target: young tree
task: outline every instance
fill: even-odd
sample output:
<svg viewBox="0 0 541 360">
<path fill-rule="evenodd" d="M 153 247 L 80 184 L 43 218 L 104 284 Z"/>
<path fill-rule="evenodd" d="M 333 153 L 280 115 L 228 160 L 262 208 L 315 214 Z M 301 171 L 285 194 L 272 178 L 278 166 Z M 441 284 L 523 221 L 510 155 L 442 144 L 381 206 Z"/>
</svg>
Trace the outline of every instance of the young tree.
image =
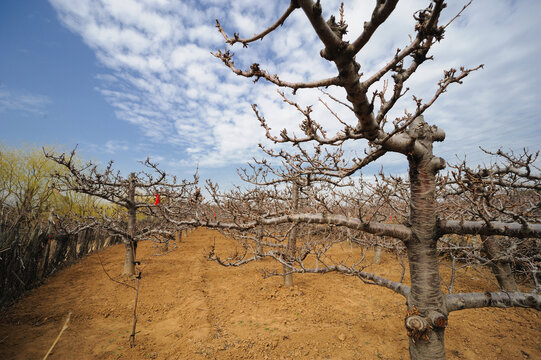
<svg viewBox="0 0 541 360">
<path fill-rule="evenodd" d="M 355 275 L 392 290 L 406 297 L 408 310 L 405 323 L 410 339 L 410 355 L 412 359 L 445 359 L 444 334 L 449 312 L 468 308 L 521 306 L 541 309 L 541 297 L 536 293 L 504 292 L 457 294 L 443 294 L 438 266 L 438 239 L 446 234 L 493 236 L 497 235 L 518 238 L 540 238 L 541 224 L 532 222 L 530 218 L 502 216 L 501 211 L 493 216 L 473 219 L 444 219 L 437 216 L 436 186 L 438 173 L 445 168 L 445 161 L 433 154 L 433 143 L 444 141 L 445 131 L 424 121 L 423 113 L 454 83 L 459 83 L 472 72 L 483 67 L 452 69 L 446 70 L 433 96 L 427 101 L 414 97 L 415 110 L 389 123 L 387 115 L 408 90 L 406 83 L 425 61 L 433 58 L 429 54 L 432 45 L 441 40 L 449 24 L 440 25 L 440 16 L 446 5 L 444 0 L 431 0 L 428 6 L 414 14 L 415 24 L 414 35 L 405 47 L 397 50 L 381 68 L 370 74 L 362 74 L 357 59 L 376 30 L 385 22 L 396 6 L 398 0 L 376 1 L 370 20 L 364 23 L 362 33 L 350 42 L 343 40 L 347 30 L 341 6 L 339 22 L 333 15 L 326 21 L 322 16 L 321 1 L 293 0 L 278 21 L 258 35 L 245 39 L 236 34 L 232 37 L 228 36 L 217 20 L 217 27 L 229 45 L 240 43 L 245 47 L 269 34 L 283 24 L 291 14 L 299 9 L 304 13 L 322 44 L 321 57 L 333 64 L 337 72 L 336 76 L 325 79 L 303 82 L 290 82 L 269 73 L 254 62 L 247 71 L 237 68 L 230 50 L 220 51 L 213 54 L 237 75 L 257 80 L 263 79 L 277 86 L 292 89 L 294 93 L 301 89 L 325 87 L 340 87 L 346 92 L 346 98 L 342 100 L 330 95 L 331 99 L 351 110 L 351 119 L 342 119 L 331 111 L 343 129 L 331 136 L 324 128 L 321 121 L 314 119 L 311 106 L 304 108 L 280 92 L 284 101 L 293 106 L 302 116 L 301 135 L 292 134 L 285 129 L 275 136 L 257 106 L 252 107 L 268 138 L 275 143 L 295 146 L 304 154 L 310 152 L 302 148 L 312 143 L 326 148 L 338 147 L 338 151 L 328 150 L 327 161 L 313 161 L 310 166 L 300 170 L 301 174 L 333 176 L 341 178 L 350 176 L 388 153 L 402 154 L 409 165 L 408 217 L 401 223 L 385 223 L 375 218 L 369 222 L 363 215 L 355 218 L 331 213 L 298 213 L 274 217 L 260 217 L 249 223 L 231 223 L 229 227 L 246 230 L 262 225 L 305 222 L 343 226 L 373 234 L 400 239 L 407 251 L 411 286 L 376 277 L 354 268 L 337 265 L 317 269 L 297 268 L 297 272 L 320 272 L 337 271 Z M 363 147 L 364 140 L 367 144 L 364 156 L 357 156 L 347 162 L 339 147 L 351 142 L 360 144 L 357 148 Z M 380 89 L 374 88 L 384 79 L 392 80 L 393 86 L 388 87 L 386 81 Z M 533 180 L 538 182 L 539 176 L 535 175 Z"/>
<path fill-rule="evenodd" d="M 102 217 L 103 227 L 118 235 L 123 236 L 126 252 L 123 275 L 135 275 L 137 241 L 153 233 L 158 233 L 162 231 L 156 224 L 148 228 L 138 229 L 136 225 L 138 211 L 151 208 L 157 205 L 159 201 L 153 201 L 160 192 L 165 195 L 182 198 L 189 189 L 197 184 L 198 179 L 196 174 L 192 182 L 184 180 L 177 184 L 175 177 L 169 183 L 165 172 L 159 169 L 157 164 L 153 163 L 148 159 L 142 164 L 155 173 L 141 171 L 137 173 L 133 172 L 126 178 L 112 168 L 112 160 L 103 171 L 90 161 L 83 165 L 79 165 L 74 161 L 75 149 L 68 155 L 64 154 L 58 155 L 46 152 L 45 156 L 66 168 L 68 173 L 55 173 L 59 186 L 64 191 L 73 191 L 94 196 L 113 204 L 118 208 L 111 214 L 103 213 Z"/>
</svg>

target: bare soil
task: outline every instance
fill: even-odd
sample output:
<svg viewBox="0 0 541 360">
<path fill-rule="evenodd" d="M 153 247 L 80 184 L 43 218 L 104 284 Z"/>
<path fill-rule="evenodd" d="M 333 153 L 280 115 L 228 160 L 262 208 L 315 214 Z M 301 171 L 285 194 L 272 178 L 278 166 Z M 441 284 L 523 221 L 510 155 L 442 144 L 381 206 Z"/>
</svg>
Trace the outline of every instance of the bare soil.
<svg viewBox="0 0 541 360">
<path fill-rule="evenodd" d="M 273 261 L 266 261 L 228 269 L 205 259 L 204 254 L 215 240 L 218 252 L 226 253 L 235 243 L 210 230 L 199 229 L 186 236 L 177 249 L 162 256 L 152 242 L 142 242 L 137 249 L 143 274 L 140 286 L 136 346 L 130 349 L 128 338 L 131 328 L 134 298 L 134 290 L 111 281 L 105 274 L 97 254 L 92 255 L 57 274 L 0 315 L 0 359 L 42 359 L 61 329 L 68 312 L 72 313 L 68 329 L 64 332 L 49 359 L 408 359 L 408 340 L 404 328 L 405 303 L 402 297 L 384 288 L 365 284 L 358 279 L 337 274 L 295 276 L 296 287 L 288 288 L 281 286 L 282 278 L 262 279 L 261 268 L 279 269 Z M 451 313 L 445 339 L 448 359 L 541 359 L 541 317 L 538 311 L 526 309 L 478 309 Z M 123 244 L 101 251 L 100 256 L 108 273 L 116 279 L 131 284 L 135 282 L 121 277 L 124 254 Z M 470 269 L 458 273 L 457 292 L 497 288 L 481 274 Z M 391 254 L 385 254 L 380 265 L 371 265 L 368 269 L 397 280 L 400 276 L 400 266 Z M 332 250 L 337 257 L 360 255 L 360 248 L 336 245 Z"/>
</svg>

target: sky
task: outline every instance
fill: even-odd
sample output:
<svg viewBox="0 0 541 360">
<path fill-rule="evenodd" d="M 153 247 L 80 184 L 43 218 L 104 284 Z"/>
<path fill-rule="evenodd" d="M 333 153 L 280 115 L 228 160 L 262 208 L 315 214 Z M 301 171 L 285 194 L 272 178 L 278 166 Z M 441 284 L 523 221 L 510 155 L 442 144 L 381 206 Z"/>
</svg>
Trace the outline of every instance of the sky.
<svg viewBox="0 0 541 360">
<path fill-rule="evenodd" d="M 299 134 L 300 114 L 283 102 L 273 85 L 236 76 L 210 53 L 225 48 L 223 38 L 215 27 L 215 19 L 219 19 L 228 35 L 237 32 L 246 37 L 261 31 L 274 22 L 288 6 L 289 1 L 161 0 L 1 0 L 0 6 L 0 142 L 11 147 L 52 145 L 67 152 L 76 146 L 82 158 L 105 164 L 111 159 L 124 174 L 141 168 L 137 162 L 149 157 L 170 174 L 188 179 L 198 167 L 201 178 L 209 178 L 226 186 L 241 183 L 235 171 L 254 158 L 264 157 L 257 145 L 261 143 L 271 146 L 250 107 L 255 102 L 276 135 L 283 128 Z M 446 142 L 435 144 L 434 153 L 452 163 L 465 156 L 474 164 L 491 160 L 478 148 L 538 151 L 541 137 L 541 74 L 538 70 L 541 53 L 538 16 L 541 12 L 541 2 L 534 0 L 474 0 L 471 6 L 448 27 L 444 40 L 433 47 L 434 61 L 425 62 L 409 81 L 410 93 L 424 99 L 431 99 L 444 69 L 485 65 L 484 69 L 471 74 L 462 85 L 454 84 L 425 114 L 425 121 L 446 131 Z M 336 75 L 333 66 L 318 56 L 322 46 L 302 12 L 298 9 L 279 29 L 244 50 L 240 44 L 228 48 L 235 53 L 235 64 L 243 69 L 256 62 L 271 73 L 290 81 L 315 80 Z M 409 0 L 401 2 L 357 58 L 365 75 L 369 76 L 393 56 L 396 49 L 407 45 L 414 26 L 412 14 L 427 5 L 429 1 Z M 313 105 L 313 116 L 331 133 L 337 131 L 339 124 L 317 99 L 326 97 L 317 90 L 299 90 L 295 96 L 286 89 L 287 96 L 303 106 Z M 375 1 L 345 1 L 345 18 L 349 26 L 345 40 L 353 40 L 359 35 Z M 390 154 L 364 170 L 367 175 L 381 168 L 394 173 L 405 173 L 407 162 L 402 155 Z M 449 21 L 465 5 L 465 1 L 450 1 L 442 16 L 442 23 Z M 405 96 L 390 114 L 397 117 L 415 108 L 411 96 Z M 354 118 L 345 108 L 326 98 L 327 102 L 344 121 L 354 124 Z M 322 0 L 324 18 L 338 14 L 339 1 Z M 350 154 L 362 154 L 364 142 L 345 145 Z M 342 89 L 330 88 L 329 92 L 339 98 L 345 98 Z"/>
</svg>

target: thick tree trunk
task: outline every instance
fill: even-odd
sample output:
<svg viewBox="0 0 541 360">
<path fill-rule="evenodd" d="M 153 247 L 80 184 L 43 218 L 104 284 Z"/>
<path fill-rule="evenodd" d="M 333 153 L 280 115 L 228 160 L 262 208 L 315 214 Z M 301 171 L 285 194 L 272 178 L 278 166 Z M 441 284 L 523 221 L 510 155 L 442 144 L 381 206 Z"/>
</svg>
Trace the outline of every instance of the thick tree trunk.
<svg viewBox="0 0 541 360">
<path fill-rule="evenodd" d="M 501 289 L 505 291 L 512 292 L 518 291 L 518 287 L 512 272 L 511 266 L 508 262 L 500 260 L 502 253 L 501 247 L 496 238 L 492 236 L 481 236 L 483 247 L 487 255 L 488 259 L 492 261 L 490 265 Z"/>
<path fill-rule="evenodd" d="M 419 142 L 425 146 L 426 152 L 421 155 L 408 155 L 411 199 L 410 212 L 410 220 L 412 232 L 412 237 L 406 244 L 409 263 L 411 282 L 411 289 L 408 299 L 408 313 L 405 320 L 405 324 L 410 338 L 410 359 L 445 359 L 444 338 L 444 330 L 447 323 L 447 312 L 444 295 L 441 290 L 437 253 L 437 227 L 435 193 L 435 175 L 444 165 L 443 160 L 432 156 L 432 131 L 436 131 L 421 121 L 413 125 L 412 131 Z"/>
</svg>

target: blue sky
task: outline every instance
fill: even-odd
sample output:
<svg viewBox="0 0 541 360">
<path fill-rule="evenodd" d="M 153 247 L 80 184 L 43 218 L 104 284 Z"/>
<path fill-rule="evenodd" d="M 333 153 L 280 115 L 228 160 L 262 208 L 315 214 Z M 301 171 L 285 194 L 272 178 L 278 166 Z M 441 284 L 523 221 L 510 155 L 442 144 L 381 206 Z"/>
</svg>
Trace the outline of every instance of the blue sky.
<svg viewBox="0 0 541 360">
<path fill-rule="evenodd" d="M 198 164 L 201 176 L 226 184 L 238 182 L 235 170 L 255 156 L 261 157 L 256 145 L 266 140 L 250 108 L 250 103 L 257 103 L 274 130 L 285 128 L 297 131 L 299 116 L 281 101 L 273 86 L 236 77 L 209 53 L 223 47 L 223 40 L 213 25 L 218 17 L 228 33 L 254 34 L 274 21 L 287 6 L 289 1 L 76 0 L 2 0 L 0 6 L 0 141 L 8 145 L 57 145 L 68 151 L 77 144 L 82 157 L 105 163 L 112 159 L 124 173 L 137 168 L 137 161 L 149 156 L 172 174 L 188 178 Z M 485 69 L 466 78 L 463 85 L 453 87 L 424 115 L 427 121 L 444 129 L 447 134 L 446 142 L 436 145 L 435 152 L 449 161 L 465 155 L 475 163 L 488 160 L 477 147 L 539 150 L 541 135 L 541 75 L 537 70 L 541 52 L 537 17 L 541 12 L 541 2 L 534 1 L 475 0 L 470 8 L 449 29 L 443 42 L 434 48 L 435 61 L 425 64 L 411 80 L 411 93 L 428 100 L 444 70 L 450 67 L 486 65 Z M 299 10 L 276 32 L 246 50 L 234 46 L 236 65 L 246 68 L 252 61 L 288 80 L 313 80 L 334 75 L 332 67 L 318 56 L 321 46 Z M 381 66 L 397 48 L 406 45 L 413 26 L 411 14 L 426 5 L 427 1 L 415 0 L 401 2 L 388 22 L 378 30 L 372 42 L 357 59 L 367 75 Z M 356 1 L 345 3 L 350 40 L 359 34 L 373 1 Z M 293 99 L 305 105 L 314 104 L 315 115 L 331 132 L 339 127 L 317 101 L 321 94 L 315 91 L 300 91 Z M 368 169 L 368 174 L 383 165 L 392 172 L 405 172 L 405 158 L 392 154 Z M 339 1 L 322 1 L 325 17 L 337 11 Z M 447 21 L 462 7 L 463 3 L 452 1 L 443 18 Z M 412 102 L 410 97 L 397 105 L 394 115 L 400 116 L 405 108 L 413 109 Z M 335 108 L 347 122 L 351 114 Z M 360 153 L 363 146 L 351 145 L 349 150 Z M 339 89 L 329 89 L 335 96 L 343 96 Z"/>
</svg>

